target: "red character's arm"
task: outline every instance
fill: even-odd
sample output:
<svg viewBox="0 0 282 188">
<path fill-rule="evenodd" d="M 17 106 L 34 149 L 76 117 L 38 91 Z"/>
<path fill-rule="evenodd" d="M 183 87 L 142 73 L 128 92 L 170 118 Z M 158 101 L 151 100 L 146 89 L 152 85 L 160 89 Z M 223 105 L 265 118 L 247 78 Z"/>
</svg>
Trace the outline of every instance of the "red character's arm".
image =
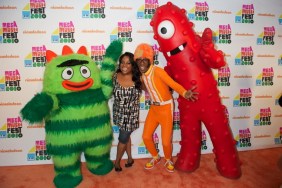
<svg viewBox="0 0 282 188">
<path fill-rule="evenodd" d="M 201 43 L 200 56 L 204 63 L 210 67 L 216 69 L 220 68 L 226 65 L 226 63 L 224 59 L 224 55 L 222 51 L 218 50 L 216 50 L 212 41 L 212 31 L 210 28 L 206 28 L 203 33 Z"/>
<path fill-rule="evenodd" d="M 169 65 L 169 62 L 167 62 L 168 65 L 164 67 L 164 69 L 171 78 L 173 78 L 173 75 L 171 69 Z"/>
</svg>

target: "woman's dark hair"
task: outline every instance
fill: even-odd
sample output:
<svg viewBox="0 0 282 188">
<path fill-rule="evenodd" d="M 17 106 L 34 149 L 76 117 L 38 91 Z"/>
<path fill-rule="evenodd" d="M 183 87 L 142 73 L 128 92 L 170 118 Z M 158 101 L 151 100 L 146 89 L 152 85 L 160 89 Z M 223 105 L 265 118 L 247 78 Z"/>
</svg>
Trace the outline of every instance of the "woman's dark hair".
<svg viewBox="0 0 282 188">
<path fill-rule="evenodd" d="M 121 72 L 120 67 L 121 62 L 124 56 L 130 57 L 129 58 L 129 60 L 132 66 L 132 80 L 134 83 L 136 88 L 140 90 L 141 90 L 141 86 L 142 84 L 141 80 L 140 76 L 141 78 L 141 73 L 137 64 L 134 60 L 134 54 L 130 52 L 126 52 L 122 54 L 119 58 L 119 63 L 118 68 L 116 72 Z"/>
</svg>

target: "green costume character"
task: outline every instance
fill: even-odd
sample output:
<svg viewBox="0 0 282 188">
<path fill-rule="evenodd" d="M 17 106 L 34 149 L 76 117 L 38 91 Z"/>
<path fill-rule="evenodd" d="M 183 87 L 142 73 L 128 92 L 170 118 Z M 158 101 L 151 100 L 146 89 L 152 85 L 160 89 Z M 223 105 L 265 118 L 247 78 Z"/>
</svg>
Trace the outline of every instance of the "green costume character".
<svg viewBox="0 0 282 188">
<path fill-rule="evenodd" d="M 87 167 L 93 174 L 102 175 L 109 173 L 113 169 L 113 164 L 110 158 L 110 151 L 113 137 L 112 128 L 110 122 L 110 114 L 108 105 L 108 101 L 112 94 L 113 87 L 112 82 L 112 77 L 116 67 L 116 63 L 122 51 L 122 43 L 118 41 L 113 41 L 107 49 L 101 69 L 99 69 L 92 59 L 88 56 L 86 48 L 82 46 L 77 53 L 73 53 L 72 49 L 67 46 L 63 46 L 62 55 L 58 55 L 51 51 L 46 52 L 47 63 L 44 74 L 43 88 L 42 92 L 35 95 L 24 107 L 21 111 L 23 119 L 31 123 L 37 123 L 45 120 L 45 128 L 47 152 L 51 155 L 53 160 L 55 173 L 54 184 L 58 187 L 76 187 L 82 180 L 82 176 L 80 168 L 81 162 L 81 154 L 84 153 Z"/>
</svg>

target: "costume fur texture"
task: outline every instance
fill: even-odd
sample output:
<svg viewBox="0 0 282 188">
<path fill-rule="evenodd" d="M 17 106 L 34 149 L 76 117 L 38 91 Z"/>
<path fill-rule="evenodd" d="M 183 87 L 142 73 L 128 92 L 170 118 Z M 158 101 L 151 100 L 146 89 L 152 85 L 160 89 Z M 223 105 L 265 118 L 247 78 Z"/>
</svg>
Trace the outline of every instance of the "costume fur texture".
<svg viewBox="0 0 282 188">
<path fill-rule="evenodd" d="M 112 77 L 116 68 L 116 62 L 122 51 L 122 43 L 118 41 L 113 41 L 107 49 L 101 69 L 99 69 L 93 60 L 87 54 L 86 48 L 82 46 L 75 54 L 70 47 L 64 46 L 61 56 L 53 52 L 48 50 L 46 56 L 47 62 L 44 74 L 43 88 L 42 92 L 35 95 L 24 107 L 21 111 L 23 119 L 31 123 L 36 123 L 45 121 L 46 145 L 48 154 L 52 156 L 55 173 L 54 184 L 58 187 L 76 187 L 82 180 L 82 176 L 80 168 L 81 163 L 80 159 L 83 152 L 84 154 L 87 167 L 93 174 L 102 175 L 109 173 L 113 167 L 112 161 L 110 159 L 110 151 L 113 137 L 112 128 L 110 122 L 110 114 L 108 106 L 108 101 L 112 94 L 113 87 L 112 82 Z"/>
<path fill-rule="evenodd" d="M 178 100 L 180 116 L 181 142 L 181 148 L 175 165 L 176 169 L 188 172 L 192 172 L 198 168 L 200 163 L 202 134 L 201 124 L 204 123 L 209 134 L 214 147 L 213 151 L 216 156 L 216 166 L 221 175 L 228 178 L 236 179 L 241 176 L 240 162 L 236 147 L 236 142 L 233 137 L 225 111 L 226 107 L 222 105 L 217 87 L 217 83 L 213 76 L 212 68 L 218 69 L 226 65 L 223 53 L 215 48 L 212 39 L 212 32 L 210 28 L 206 28 L 203 33 L 202 38 L 193 31 L 193 23 L 188 20 L 185 8 L 181 9 L 170 2 L 157 8 L 155 13 L 150 23 L 154 31 L 154 39 L 156 39 L 160 46 L 159 50 L 163 53 L 167 61 L 167 65 L 165 68 L 169 75 L 188 90 L 195 86 L 198 87 L 194 90 L 199 93 L 197 102 L 190 101 L 180 96 Z"/>
</svg>

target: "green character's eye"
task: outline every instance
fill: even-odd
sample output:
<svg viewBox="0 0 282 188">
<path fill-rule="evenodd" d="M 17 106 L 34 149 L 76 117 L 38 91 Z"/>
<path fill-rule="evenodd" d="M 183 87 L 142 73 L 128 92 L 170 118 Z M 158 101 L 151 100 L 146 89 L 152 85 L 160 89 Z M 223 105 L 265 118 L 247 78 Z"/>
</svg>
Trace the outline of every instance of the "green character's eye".
<svg viewBox="0 0 282 188">
<path fill-rule="evenodd" d="M 84 78 L 89 78 L 91 75 L 91 73 L 88 67 L 84 66 L 81 66 L 80 70 L 81 74 Z"/>
<path fill-rule="evenodd" d="M 62 78 L 66 80 L 68 80 L 72 78 L 74 70 L 73 72 L 73 69 L 68 67 L 68 68 L 65 69 L 62 73 Z"/>
</svg>

